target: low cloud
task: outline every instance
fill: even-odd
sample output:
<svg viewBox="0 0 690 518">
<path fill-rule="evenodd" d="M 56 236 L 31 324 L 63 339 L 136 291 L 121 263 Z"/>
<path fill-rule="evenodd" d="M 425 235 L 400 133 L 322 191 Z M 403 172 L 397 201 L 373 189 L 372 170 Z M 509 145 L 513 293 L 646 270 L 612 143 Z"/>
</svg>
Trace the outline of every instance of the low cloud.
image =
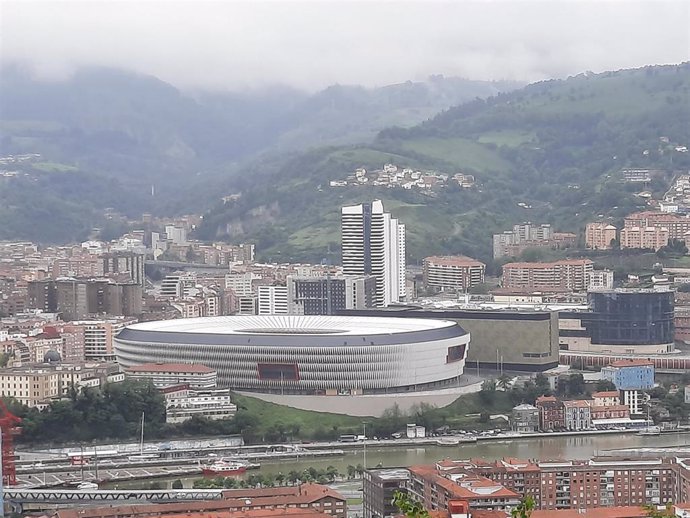
<svg viewBox="0 0 690 518">
<path fill-rule="evenodd" d="M 117 1 L 55 1 L 3 0 L 0 15 L 0 60 L 4 63 L 23 63 L 45 79 L 65 77 L 79 67 L 92 65 L 124 68 L 156 76 L 181 87 L 235 89 L 279 83 L 313 90 L 333 83 L 381 85 L 440 74 L 478 79 L 513 79 L 530 81 L 581 73 L 690 60 L 690 2 L 681 1 L 499 1 L 411 2 L 329 1 L 295 2 Z"/>
</svg>

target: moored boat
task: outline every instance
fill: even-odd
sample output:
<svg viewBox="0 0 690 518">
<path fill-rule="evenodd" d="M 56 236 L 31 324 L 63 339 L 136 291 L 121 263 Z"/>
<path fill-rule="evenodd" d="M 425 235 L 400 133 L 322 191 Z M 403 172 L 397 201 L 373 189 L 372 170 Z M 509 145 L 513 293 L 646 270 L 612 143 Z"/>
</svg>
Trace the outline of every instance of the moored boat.
<svg viewBox="0 0 690 518">
<path fill-rule="evenodd" d="M 247 463 L 235 461 L 228 461 L 221 459 L 212 464 L 202 467 L 202 475 L 212 477 L 238 475 L 246 472 L 249 466 Z"/>
</svg>

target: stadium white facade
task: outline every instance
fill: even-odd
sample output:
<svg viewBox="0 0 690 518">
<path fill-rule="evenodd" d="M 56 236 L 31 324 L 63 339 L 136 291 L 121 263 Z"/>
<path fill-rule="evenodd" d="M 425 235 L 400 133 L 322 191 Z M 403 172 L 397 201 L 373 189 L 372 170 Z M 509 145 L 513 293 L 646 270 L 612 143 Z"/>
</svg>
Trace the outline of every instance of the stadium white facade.
<svg viewBox="0 0 690 518">
<path fill-rule="evenodd" d="M 203 364 L 218 371 L 218 385 L 244 391 L 283 394 L 375 394 L 426 391 L 455 386 L 463 373 L 470 337 L 456 322 L 444 320 L 378 317 L 312 316 L 241 316 L 197 318 L 140 323 L 124 328 L 113 341 L 118 362 L 125 368 L 151 362 Z"/>
<path fill-rule="evenodd" d="M 341 240 L 343 273 L 347 275 L 372 275 L 376 277 L 377 283 L 375 306 L 383 306 L 404 301 L 406 294 L 406 269 L 405 226 L 384 210 L 382 200 L 374 200 L 372 203 L 341 207 Z"/>
</svg>

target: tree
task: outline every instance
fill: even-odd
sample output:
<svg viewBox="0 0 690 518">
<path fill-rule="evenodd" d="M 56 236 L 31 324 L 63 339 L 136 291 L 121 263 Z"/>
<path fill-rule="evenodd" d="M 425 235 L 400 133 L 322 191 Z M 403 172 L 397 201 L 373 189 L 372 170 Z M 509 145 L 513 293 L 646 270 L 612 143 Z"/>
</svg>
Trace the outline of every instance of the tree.
<svg viewBox="0 0 690 518">
<path fill-rule="evenodd" d="M 605 379 L 603 379 L 598 381 L 596 386 L 596 390 L 600 392 L 611 391 L 616 391 L 617 389 L 614 383 L 609 380 Z"/>
<path fill-rule="evenodd" d="M 668 502 L 664 509 L 659 509 L 654 505 L 644 505 L 643 507 L 647 513 L 647 516 L 651 518 L 669 518 L 675 516 L 673 509 L 673 503 Z"/>
<path fill-rule="evenodd" d="M 429 518 L 430 516 L 429 512 L 419 502 L 412 500 L 407 492 L 396 490 L 393 497 L 393 503 L 399 510 L 403 514 L 408 518 Z"/>
<path fill-rule="evenodd" d="M 535 507 L 535 499 L 530 495 L 526 495 L 521 501 L 511 512 L 511 516 L 514 518 L 529 518 L 531 515 Z"/>
<path fill-rule="evenodd" d="M 580 373 L 574 373 L 569 376 L 567 381 L 567 385 L 566 389 L 568 395 L 573 396 L 584 394 L 585 390 L 585 383 L 583 375 Z"/>
<path fill-rule="evenodd" d="M 507 391 L 510 387 L 510 386 L 512 379 L 509 375 L 505 374 L 502 374 L 497 380 L 497 387 L 503 389 L 501 390 Z"/>
<path fill-rule="evenodd" d="M 481 389 L 479 393 L 480 398 L 485 404 L 492 405 L 495 399 L 496 385 L 496 381 L 492 379 L 490 380 L 486 380 L 482 382 Z"/>
</svg>

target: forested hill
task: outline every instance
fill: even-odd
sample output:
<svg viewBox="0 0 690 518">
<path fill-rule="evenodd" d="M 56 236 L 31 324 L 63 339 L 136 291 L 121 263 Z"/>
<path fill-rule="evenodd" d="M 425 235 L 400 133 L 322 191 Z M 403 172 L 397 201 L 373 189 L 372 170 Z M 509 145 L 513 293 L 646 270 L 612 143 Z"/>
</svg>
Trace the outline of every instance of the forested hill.
<svg viewBox="0 0 690 518">
<path fill-rule="evenodd" d="M 550 222 L 560 231 L 578 231 L 589 218 L 605 216 L 622 217 L 644 203 L 634 195 L 641 186 L 621 183 L 620 170 L 625 167 L 655 167 L 665 172 L 650 185 L 656 191 L 664 190 L 675 171 L 690 169 L 689 153 L 676 150 L 690 145 L 690 67 L 687 63 L 597 74 L 586 73 L 564 80 L 542 82 L 484 100 L 475 100 L 448 110 L 421 125 L 406 129 L 394 127 L 382 131 L 371 145 L 322 149 L 288 161 L 265 175 L 256 170 L 235 187 L 245 192 L 237 203 L 216 207 L 208 214 L 200 235 L 208 238 L 222 236 L 235 240 L 256 238 L 267 258 L 313 259 L 337 254 L 339 247 L 339 205 L 381 197 L 394 214 L 408 224 L 408 251 L 413 262 L 431 253 L 462 253 L 489 260 L 491 235 L 523 220 Z M 475 175 L 477 184 L 473 189 L 445 188 L 431 197 L 412 190 L 356 186 L 328 188 L 329 179 L 343 179 L 357 167 L 381 167 L 385 162 L 454 174 L 461 172 Z"/>
<path fill-rule="evenodd" d="M 109 206 L 132 217 L 148 211 L 161 216 L 183 212 L 203 212 L 219 198 L 218 184 L 227 184 L 244 162 L 255 160 L 257 155 L 281 157 L 316 146 L 350 143 L 374 138 L 379 130 L 393 124 L 412 126 L 451 106 L 478 97 L 485 97 L 522 85 L 512 82 L 491 82 L 439 77 L 376 88 L 336 85 L 314 94 L 276 85 L 247 91 L 183 91 L 154 77 L 105 68 L 84 68 L 64 81 L 41 81 L 17 66 L 0 69 L 0 156 L 19 154 L 41 154 L 40 160 L 22 164 L 18 176 L 8 179 L 0 176 L 0 239 L 30 239 L 48 243 L 83 239 L 92 227 L 102 225 L 102 209 Z M 156 197 L 150 196 L 153 185 Z"/>
</svg>

